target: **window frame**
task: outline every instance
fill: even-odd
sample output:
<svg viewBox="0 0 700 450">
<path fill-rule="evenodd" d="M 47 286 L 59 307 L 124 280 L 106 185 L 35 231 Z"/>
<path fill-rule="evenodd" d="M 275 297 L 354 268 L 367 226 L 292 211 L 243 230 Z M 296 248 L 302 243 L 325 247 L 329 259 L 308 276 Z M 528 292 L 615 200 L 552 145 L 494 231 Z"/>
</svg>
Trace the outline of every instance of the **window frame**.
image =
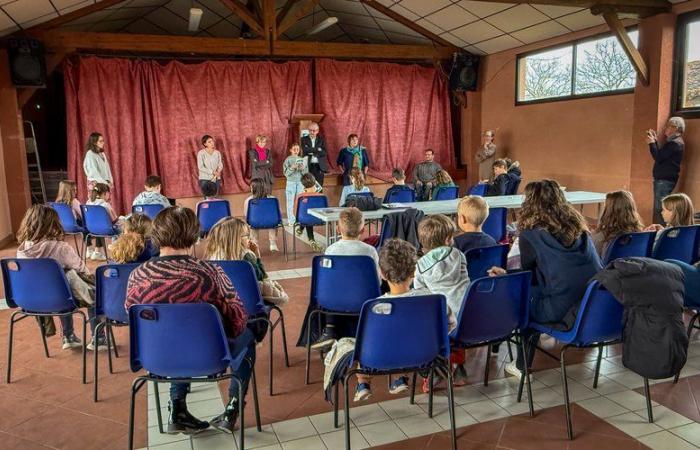
<svg viewBox="0 0 700 450">
<path fill-rule="evenodd" d="M 677 17 L 675 33 L 674 34 L 674 48 L 672 86 L 672 110 L 674 116 L 680 116 L 686 118 L 700 118 L 700 106 L 682 108 L 683 102 L 684 68 L 685 62 L 687 27 L 691 22 L 700 21 L 700 10 L 695 10 L 681 14 Z"/>
<path fill-rule="evenodd" d="M 514 106 L 520 106 L 545 103 L 602 97 L 634 93 L 635 87 L 624 89 L 606 91 L 582 94 L 575 94 L 577 49 L 578 45 L 610 37 L 616 37 L 611 32 L 607 31 L 578 39 L 521 53 L 516 55 L 515 87 Z M 567 47 L 572 47 L 571 82 L 571 94 L 560 96 L 529 100 L 519 100 L 520 86 L 520 77 L 521 63 L 527 56 Z M 626 27 L 628 33 L 639 30 L 635 24 L 634 26 Z M 636 87 L 637 74 L 635 69 L 635 85 Z"/>
</svg>

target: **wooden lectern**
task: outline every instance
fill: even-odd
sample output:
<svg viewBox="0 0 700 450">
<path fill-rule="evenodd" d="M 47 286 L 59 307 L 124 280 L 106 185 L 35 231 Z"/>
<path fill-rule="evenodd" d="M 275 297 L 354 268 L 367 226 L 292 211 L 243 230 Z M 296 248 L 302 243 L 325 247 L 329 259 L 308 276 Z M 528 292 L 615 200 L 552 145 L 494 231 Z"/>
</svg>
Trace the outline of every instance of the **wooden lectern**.
<svg viewBox="0 0 700 450">
<path fill-rule="evenodd" d="M 298 139 L 300 139 L 302 135 L 302 130 L 307 130 L 310 123 L 313 122 L 320 123 L 325 115 L 321 114 L 298 114 L 291 117 L 290 124 L 295 124 L 295 132 L 294 136 Z"/>
</svg>

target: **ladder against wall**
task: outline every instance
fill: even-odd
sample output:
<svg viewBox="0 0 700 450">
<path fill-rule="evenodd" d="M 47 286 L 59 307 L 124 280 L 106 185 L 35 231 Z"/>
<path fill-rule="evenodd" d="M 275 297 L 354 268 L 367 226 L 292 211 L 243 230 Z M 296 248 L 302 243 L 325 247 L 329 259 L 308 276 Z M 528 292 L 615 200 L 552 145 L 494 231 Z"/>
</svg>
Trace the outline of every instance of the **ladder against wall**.
<svg viewBox="0 0 700 450">
<path fill-rule="evenodd" d="M 24 131 L 26 152 L 28 175 L 32 203 L 45 203 L 47 199 L 46 196 L 46 191 L 42 174 L 41 164 L 37 146 L 36 136 L 32 122 L 28 121 L 24 121 Z"/>
</svg>

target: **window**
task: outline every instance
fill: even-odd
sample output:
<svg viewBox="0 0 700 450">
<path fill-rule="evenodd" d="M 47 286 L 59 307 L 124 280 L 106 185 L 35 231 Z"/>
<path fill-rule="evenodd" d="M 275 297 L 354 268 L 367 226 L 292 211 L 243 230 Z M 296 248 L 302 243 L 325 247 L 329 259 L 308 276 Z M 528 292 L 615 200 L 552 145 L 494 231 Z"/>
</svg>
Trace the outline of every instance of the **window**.
<svg viewBox="0 0 700 450">
<path fill-rule="evenodd" d="M 700 117 L 700 11 L 695 11 L 679 17 L 677 25 L 675 65 L 674 108 L 676 114 L 695 117 Z"/>
<path fill-rule="evenodd" d="M 523 103 L 561 99 L 566 99 L 611 93 L 628 92 L 633 89 L 636 81 L 636 72 L 615 37 L 609 36 L 590 40 L 578 41 L 565 46 L 520 56 L 518 60 L 517 103 Z M 636 47 L 638 39 L 638 30 L 631 30 L 628 35 Z"/>
</svg>

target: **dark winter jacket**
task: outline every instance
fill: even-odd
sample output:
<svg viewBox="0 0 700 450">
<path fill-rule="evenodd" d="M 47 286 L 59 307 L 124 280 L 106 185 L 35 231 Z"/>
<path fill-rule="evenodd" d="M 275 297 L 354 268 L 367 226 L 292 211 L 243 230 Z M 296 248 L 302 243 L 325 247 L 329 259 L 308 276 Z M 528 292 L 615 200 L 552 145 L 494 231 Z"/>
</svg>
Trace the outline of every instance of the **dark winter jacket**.
<svg viewBox="0 0 700 450">
<path fill-rule="evenodd" d="M 509 168 L 507 173 L 508 179 L 506 190 L 506 195 L 513 195 L 517 194 L 517 191 L 521 181 L 522 173 L 520 168 L 520 164 L 518 161 L 514 161 Z"/>
<path fill-rule="evenodd" d="M 412 244 L 418 249 L 420 248 L 417 229 L 419 223 L 424 216 L 424 212 L 410 207 L 409 209 L 399 212 L 387 214 L 384 219 L 382 231 L 382 236 L 386 236 L 385 239 L 396 238 L 402 239 Z M 387 235 L 385 235 L 384 227 L 388 228 Z"/>
<path fill-rule="evenodd" d="M 684 366 L 687 356 L 688 340 L 683 320 L 684 275 L 680 268 L 672 264 L 648 258 L 633 257 L 614 260 L 595 277 L 624 306 L 623 325 L 623 365 L 643 377 L 654 379 L 661 379 L 673 376 Z"/>
<path fill-rule="evenodd" d="M 362 211 L 374 211 L 382 208 L 383 199 L 377 197 L 365 195 L 350 195 L 342 207 L 355 207 Z"/>
</svg>

